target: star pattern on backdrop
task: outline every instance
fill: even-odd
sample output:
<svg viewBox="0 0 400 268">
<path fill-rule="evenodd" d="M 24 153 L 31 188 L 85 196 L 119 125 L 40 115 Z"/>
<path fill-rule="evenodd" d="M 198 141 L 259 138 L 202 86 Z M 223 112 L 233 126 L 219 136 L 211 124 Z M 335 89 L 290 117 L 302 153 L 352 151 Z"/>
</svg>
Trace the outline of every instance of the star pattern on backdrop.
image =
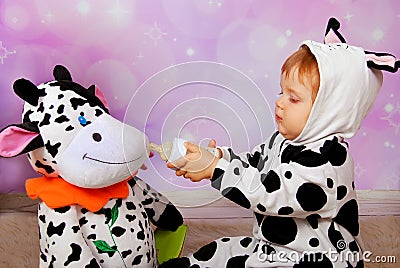
<svg viewBox="0 0 400 268">
<path fill-rule="evenodd" d="M 146 32 L 144 34 L 150 38 L 154 43 L 155 46 L 157 46 L 159 41 L 165 36 L 167 35 L 167 33 L 162 31 L 160 27 L 158 26 L 156 21 L 155 21 L 152 27 Z"/>
<path fill-rule="evenodd" d="M 387 121 L 390 127 L 393 127 L 395 131 L 397 137 L 400 131 L 400 102 L 396 102 L 398 103 L 394 106 L 391 104 L 386 105 L 385 108 L 385 109 L 388 113 L 388 115 L 380 119 Z"/>
<path fill-rule="evenodd" d="M 6 47 L 4 46 L 3 45 L 2 41 L 0 41 L 0 60 L 2 65 L 4 63 L 4 59 L 7 59 L 9 55 L 15 54 L 16 53 L 15 49 L 14 51 L 8 51 Z"/>
</svg>

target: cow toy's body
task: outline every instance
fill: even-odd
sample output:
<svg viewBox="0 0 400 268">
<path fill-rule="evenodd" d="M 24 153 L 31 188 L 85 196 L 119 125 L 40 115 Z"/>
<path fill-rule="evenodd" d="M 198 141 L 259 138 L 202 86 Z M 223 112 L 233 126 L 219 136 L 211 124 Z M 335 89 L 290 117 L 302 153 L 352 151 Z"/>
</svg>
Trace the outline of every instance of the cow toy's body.
<svg viewBox="0 0 400 268">
<path fill-rule="evenodd" d="M 109 115 L 108 107 L 103 95 L 97 87 L 92 86 L 87 89 L 72 81 L 71 75 L 65 67 L 56 66 L 53 73 L 56 80 L 36 86 L 28 80 L 20 79 L 14 83 L 14 90 L 25 102 L 21 124 L 9 125 L 0 132 L 0 156 L 11 157 L 26 153 L 33 168 L 44 177 L 27 180 L 26 184 L 27 194 L 32 198 L 40 198 L 38 217 L 40 236 L 40 267 L 156 267 L 157 263 L 152 225 L 175 231 L 182 223 L 182 217 L 178 210 L 164 197 L 140 179 L 134 176 L 147 158 L 149 153 L 147 137 L 140 131 L 117 120 Z"/>
</svg>

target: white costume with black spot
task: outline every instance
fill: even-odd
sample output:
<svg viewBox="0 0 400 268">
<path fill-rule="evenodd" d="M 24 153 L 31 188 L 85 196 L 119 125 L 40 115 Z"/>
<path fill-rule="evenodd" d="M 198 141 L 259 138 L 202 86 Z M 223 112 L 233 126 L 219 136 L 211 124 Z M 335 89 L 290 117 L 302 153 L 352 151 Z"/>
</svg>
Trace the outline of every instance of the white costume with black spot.
<svg viewBox="0 0 400 268">
<path fill-rule="evenodd" d="M 224 238 L 211 242 L 189 257 L 180 259 L 176 266 L 170 261 L 165 267 L 316 267 L 363 267 L 361 252 L 362 246 L 359 237 L 358 209 L 356 193 L 354 187 L 354 168 L 348 145 L 344 140 L 354 136 L 371 107 L 382 84 L 382 72 L 367 66 L 366 54 L 363 49 L 342 43 L 323 44 L 312 41 L 303 42 L 316 57 L 320 74 L 320 88 L 308 120 L 301 134 L 295 140 L 287 140 L 277 132 L 269 139 L 255 148 L 251 153 L 236 154 L 231 148 L 222 147 L 223 158 L 219 160 L 212 179 L 212 186 L 220 191 L 223 196 L 245 208 L 254 210 L 253 237 Z M 327 39 L 338 34 L 336 20 L 331 20 L 328 26 Z M 398 68 L 398 61 L 394 67 Z"/>
</svg>

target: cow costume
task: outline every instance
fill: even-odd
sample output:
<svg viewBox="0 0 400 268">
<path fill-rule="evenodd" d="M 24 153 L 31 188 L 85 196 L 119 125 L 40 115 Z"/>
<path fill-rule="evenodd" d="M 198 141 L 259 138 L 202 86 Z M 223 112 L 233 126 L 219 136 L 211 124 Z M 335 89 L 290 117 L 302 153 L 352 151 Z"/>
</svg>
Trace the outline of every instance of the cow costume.
<svg viewBox="0 0 400 268">
<path fill-rule="evenodd" d="M 45 177 L 26 180 L 26 192 L 32 199 L 39 198 L 38 216 L 40 245 L 40 267 L 157 267 L 157 262 L 152 225 L 174 231 L 182 224 L 183 220 L 178 210 L 162 195 L 136 176 L 137 171 L 148 157 L 148 140 L 144 133 L 121 122 L 109 115 L 108 106 L 102 93 L 95 85 L 87 89 L 72 81 L 72 77 L 66 67 L 57 65 L 53 72 L 55 80 L 35 86 L 30 80 L 20 79 L 14 83 L 14 92 L 25 101 L 21 124 L 9 125 L 0 132 L 0 156 L 11 157 L 26 153 L 33 168 Z"/>
<path fill-rule="evenodd" d="M 231 148 L 221 147 L 224 156 L 218 162 L 211 179 L 211 185 L 220 191 L 223 196 L 245 208 L 254 211 L 253 237 L 225 237 L 209 243 L 190 256 L 171 260 L 165 263 L 160 267 L 297 267 L 363 267 L 362 254 L 362 243 L 359 235 L 358 208 L 353 175 L 354 169 L 348 146 L 345 140 L 354 136 L 373 104 L 382 83 L 382 70 L 394 72 L 398 70 L 400 63 L 391 54 L 367 52 L 358 47 L 347 45 L 338 31 L 340 25 L 338 21 L 332 18 L 328 24 L 324 44 L 312 41 L 303 42 L 316 58 L 320 75 L 320 87 L 306 125 L 300 135 L 293 140 L 287 140 L 277 131 L 271 138 L 255 148 L 251 153 L 236 154 Z"/>
</svg>

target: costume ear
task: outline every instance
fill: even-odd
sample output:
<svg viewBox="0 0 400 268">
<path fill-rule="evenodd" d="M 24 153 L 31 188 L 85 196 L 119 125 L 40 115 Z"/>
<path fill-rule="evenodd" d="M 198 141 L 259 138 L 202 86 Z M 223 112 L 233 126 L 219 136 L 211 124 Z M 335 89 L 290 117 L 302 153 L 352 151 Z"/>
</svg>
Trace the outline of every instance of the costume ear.
<svg viewBox="0 0 400 268">
<path fill-rule="evenodd" d="M 394 73 L 397 72 L 400 67 L 400 61 L 395 59 L 397 58 L 393 55 L 388 53 L 377 53 L 373 52 L 365 51 L 366 56 L 367 64 L 368 67 L 376 69 L 383 70 Z"/>
<path fill-rule="evenodd" d="M 14 125 L 10 125 L 0 131 L 0 157 L 13 157 L 36 149 L 44 146 L 43 140 L 40 135 L 35 129 L 36 127 L 31 123 L 23 123 L 25 124 Z"/>
<path fill-rule="evenodd" d="M 91 92 L 101 101 L 106 109 L 109 110 L 109 107 L 105 97 L 103 93 L 98 86 L 94 85 L 92 85 L 87 89 Z"/>
<path fill-rule="evenodd" d="M 37 107 L 39 98 L 46 95 L 44 89 L 38 89 L 37 86 L 30 81 L 22 78 L 17 80 L 16 80 L 13 85 L 14 91 L 19 97 L 30 104 Z"/>
<path fill-rule="evenodd" d="M 330 18 L 328 22 L 327 28 L 325 34 L 324 42 L 325 44 L 334 43 L 346 43 L 345 39 L 344 38 L 338 31 L 340 27 L 340 22 L 336 19 L 334 18 Z"/>
<path fill-rule="evenodd" d="M 64 80 L 71 81 L 72 81 L 72 77 L 70 73 L 67 68 L 61 65 L 56 65 L 54 68 L 53 73 L 53 77 L 54 75 L 55 80 L 60 81 Z"/>
<path fill-rule="evenodd" d="M 382 70 L 394 73 L 400 68 L 400 61 L 398 61 L 394 55 L 387 53 L 379 53 L 375 52 L 365 51 L 366 57 L 367 66 L 375 69 Z M 327 29 L 326 29 L 324 42 L 325 44 L 336 43 L 346 43 L 344 38 L 338 31 L 340 27 L 340 22 L 334 18 L 330 18 L 328 22 Z"/>
</svg>

